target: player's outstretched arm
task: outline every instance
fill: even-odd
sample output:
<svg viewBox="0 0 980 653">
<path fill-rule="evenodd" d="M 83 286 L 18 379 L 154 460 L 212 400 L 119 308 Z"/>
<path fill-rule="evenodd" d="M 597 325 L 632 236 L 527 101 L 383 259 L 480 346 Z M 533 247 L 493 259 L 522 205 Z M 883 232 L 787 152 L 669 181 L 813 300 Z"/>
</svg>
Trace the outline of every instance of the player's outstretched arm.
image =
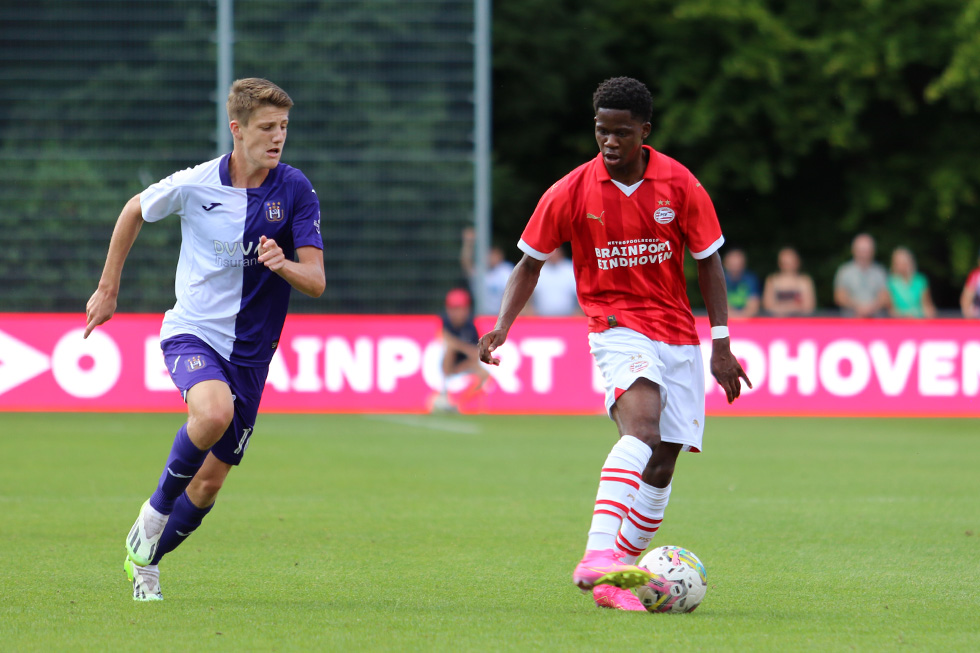
<svg viewBox="0 0 980 653">
<path fill-rule="evenodd" d="M 515 267 L 509 277 L 505 288 L 500 311 L 494 329 L 482 336 L 479 341 L 478 346 L 480 360 L 488 364 L 499 365 L 500 359 L 492 356 L 493 351 L 505 342 L 509 331 L 513 323 L 530 298 L 538 281 L 539 275 L 544 262 L 531 257 L 525 254 L 521 260 Z"/>
<path fill-rule="evenodd" d="M 112 234 L 104 268 L 97 288 L 86 304 L 87 322 L 83 338 L 87 338 L 96 327 L 111 319 L 116 309 L 122 270 L 126 259 L 144 222 L 140 204 L 140 196 L 136 195 L 128 201 L 120 213 Z"/>
<path fill-rule="evenodd" d="M 698 261 L 698 276 L 699 286 L 706 305 L 711 326 L 727 326 L 728 316 L 727 291 L 720 257 L 716 251 L 711 256 Z M 732 403 L 740 395 L 742 378 L 751 389 L 752 384 L 738 361 L 730 351 L 730 337 L 717 339 L 712 339 L 711 372 L 721 387 L 725 390 L 728 402 Z"/>
<path fill-rule="evenodd" d="M 273 239 L 269 239 L 265 236 L 260 236 L 258 261 L 287 281 L 291 286 L 311 297 L 319 297 L 325 289 L 325 278 L 322 249 L 311 246 L 303 246 L 296 249 L 298 262 L 286 259 L 283 251 Z"/>
</svg>

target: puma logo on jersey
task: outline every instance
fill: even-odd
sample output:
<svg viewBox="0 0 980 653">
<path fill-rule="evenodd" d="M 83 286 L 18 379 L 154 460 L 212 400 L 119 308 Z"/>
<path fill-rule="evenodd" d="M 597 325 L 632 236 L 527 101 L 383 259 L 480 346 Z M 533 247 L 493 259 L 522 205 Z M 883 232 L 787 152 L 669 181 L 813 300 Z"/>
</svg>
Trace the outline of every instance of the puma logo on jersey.
<svg viewBox="0 0 980 653">
<path fill-rule="evenodd" d="M 202 204 L 202 209 L 205 211 L 210 211 L 214 208 L 223 204 L 221 203 L 213 202 L 208 206 L 203 206 Z"/>
<path fill-rule="evenodd" d="M 604 211 L 597 216 L 590 213 L 586 214 L 587 219 L 597 220 L 598 222 L 604 226 L 603 218 L 604 214 Z"/>
</svg>

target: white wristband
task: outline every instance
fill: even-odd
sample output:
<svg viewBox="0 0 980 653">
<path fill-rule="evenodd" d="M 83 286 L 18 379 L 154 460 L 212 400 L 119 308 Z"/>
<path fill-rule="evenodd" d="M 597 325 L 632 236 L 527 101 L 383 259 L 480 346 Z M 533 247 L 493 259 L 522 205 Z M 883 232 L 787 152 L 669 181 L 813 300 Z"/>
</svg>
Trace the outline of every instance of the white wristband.
<svg viewBox="0 0 980 653">
<path fill-rule="evenodd" d="M 723 339 L 729 337 L 729 328 L 726 326 L 715 326 L 710 329 L 712 339 Z"/>
</svg>

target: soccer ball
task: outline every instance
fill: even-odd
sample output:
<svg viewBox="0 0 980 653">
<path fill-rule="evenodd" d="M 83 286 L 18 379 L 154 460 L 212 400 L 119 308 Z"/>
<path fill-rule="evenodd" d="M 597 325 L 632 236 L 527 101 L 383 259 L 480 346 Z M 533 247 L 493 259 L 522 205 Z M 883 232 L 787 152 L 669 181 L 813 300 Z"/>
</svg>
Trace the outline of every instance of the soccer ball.
<svg viewBox="0 0 980 653">
<path fill-rule="evenodd" d="M 635 588 L 633 592 L 650 612 L 691 612 L 700 604 L 705 595 L 707 587 L 705 567 L 698 557 L 692 552 L 677 546 L 662 546 L 649 552 L 638 562 L 639 566 L 650 571 L 655 577 L 646 584 Z"/>
</svg>

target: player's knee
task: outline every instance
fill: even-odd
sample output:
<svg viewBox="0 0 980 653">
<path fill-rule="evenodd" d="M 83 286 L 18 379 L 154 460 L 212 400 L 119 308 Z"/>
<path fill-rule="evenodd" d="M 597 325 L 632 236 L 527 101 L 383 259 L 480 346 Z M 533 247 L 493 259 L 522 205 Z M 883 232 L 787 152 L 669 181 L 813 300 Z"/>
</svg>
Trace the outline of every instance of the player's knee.
<svg viewBox="0 0 980 653">
<path fill-rule="evenodd" d="M 630 435 L 632 435 L 646 444 L 652 449 L 655 449 L 661 440 L 660 428 L 658 423 L 648 422 L 644 422 L 634 426 Z"/>
<path fill-rule="evenodd" d="M 223 402 L 214 402 L 206 406 L 196 410 L 192 418 L 196 423 L 197 428 L 202 432 L 219 437 L 225 432 L 231 423 L 234 416 L 234 408 L 232 404 L 226 404 Z"/>
</svg>

